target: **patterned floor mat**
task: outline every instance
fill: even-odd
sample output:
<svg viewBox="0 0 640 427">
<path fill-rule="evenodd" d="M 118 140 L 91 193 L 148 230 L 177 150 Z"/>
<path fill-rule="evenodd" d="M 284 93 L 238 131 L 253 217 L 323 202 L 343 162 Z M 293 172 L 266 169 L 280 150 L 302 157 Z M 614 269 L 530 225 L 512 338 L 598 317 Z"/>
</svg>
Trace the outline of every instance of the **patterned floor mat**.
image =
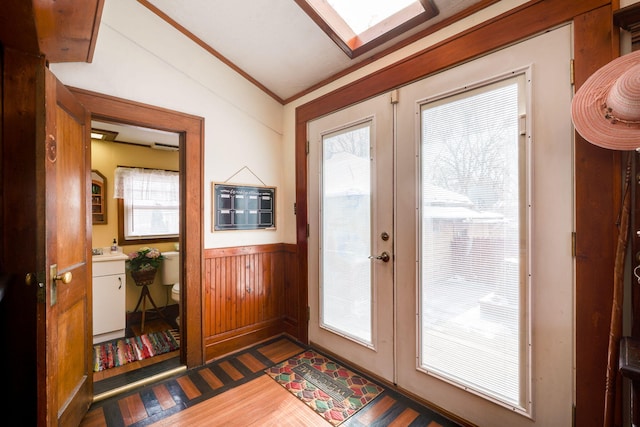
<svg viewBox="0 0 640 427">
<path fill-rule="evenodd" d="M 285 388 L 300 399 L 336 427 L 345 421 L 378 396 L 384 389 L 380 386 L 346 368 L 326 357 L 312 350 L 308 350 L 264 371 Z"/>
</svg>

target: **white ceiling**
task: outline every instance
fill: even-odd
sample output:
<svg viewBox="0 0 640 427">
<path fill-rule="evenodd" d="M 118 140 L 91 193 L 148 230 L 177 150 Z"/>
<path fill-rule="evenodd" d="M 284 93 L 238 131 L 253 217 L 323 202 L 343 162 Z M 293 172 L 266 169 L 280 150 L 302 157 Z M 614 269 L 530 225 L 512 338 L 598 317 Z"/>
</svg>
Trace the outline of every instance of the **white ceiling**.
<svg viewBox="0 0 640 427">
<path fill-rule="evenodd" d="M 350 59 L 315 23 L 293 0 L 145 0 L 148 2 L 266 88 L 282 100 L 286 100 L 354 65 L 394 45 L 406 38 L 462 11 L 485 0 L 433 0 L 440 13 L 426 23 L 355 59 Z"/>
<path fill-rule="evenodd" d="M 316 24 L 293 0 L 139 0 L 141 4 L 147 3 L 168 17 L 166 25 L 173 25 L 172 20 L 220 55 L 225 60 L 259 83 L 281 101 L 289 99 L 347 69 L 401 42 L 411 36 L 480 3 L 489 4 L 490 0 L 432 0 L 440 12 L 437 16 L 418 27 L 354 59 L 350 59 Z M 150 145 L 155 142 L 178 146 L 178 135 L 159 131 L 106 123 L 93 122 L 92 127 L 120 132 L 116 141 Z"/>
</svg>

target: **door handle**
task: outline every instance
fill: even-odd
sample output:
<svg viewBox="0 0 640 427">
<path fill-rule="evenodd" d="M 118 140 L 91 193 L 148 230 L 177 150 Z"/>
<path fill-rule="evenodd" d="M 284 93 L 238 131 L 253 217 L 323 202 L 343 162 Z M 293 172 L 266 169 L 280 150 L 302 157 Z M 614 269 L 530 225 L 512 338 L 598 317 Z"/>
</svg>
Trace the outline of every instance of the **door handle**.
<svg viewBox="0 0 640 427">
<path fill-rule="evenodd" d="M 50 267 L 51 289 L 50 304 L 53 307 L 57 302 L 57 286 L 58 282 L 62 282 L 63 284 L 67 284 L 71 282 L 73 278 L 72 273 L 68 271 L 58 276 L 57 264 L 52 264 Z"/>
<path fill-rule="evenodd" d="M 57 275 L 53 277 L 53 280 L 56 281 L 60 281 L 64 284 L 67 284 L 71 282 L 73 277 L 71 272 L 69 271 L 67 272 L 66 272 L 61 275 Z"/>
<path fill-rule="evenodd" d="M 380 254 L 381 255 L 376 256 L 372 256 L 374 255 L 367 257 L 370 259 L 374 259 L 381 260 L 386 263 L 387 261 L 388 263 L 391 257 L 389 253 L 385 251 Z"/>
</svg>

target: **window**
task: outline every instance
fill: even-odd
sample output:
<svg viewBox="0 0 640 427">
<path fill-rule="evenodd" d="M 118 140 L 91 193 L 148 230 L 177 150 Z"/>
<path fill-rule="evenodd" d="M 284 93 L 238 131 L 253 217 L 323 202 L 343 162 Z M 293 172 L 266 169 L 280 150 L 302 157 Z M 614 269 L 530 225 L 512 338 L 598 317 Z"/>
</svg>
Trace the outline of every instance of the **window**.
<svg viewBox="0 0 640 427">
<path fill-rule="evenodd" d="M 370 258 L 371 250 L 371 183 L 372 175 L 370 158 L 372 123 L 369 121 L 322 136 L 322 247 L 321 320 L 322 326 L 351 338 L 368 346 L 372 345 L 372 275 Z"/>
<path fill-rule="evenodd" d="M 166 240 L 175 242 L 179 235 L 179 173 L 165 170 L 118 167 L 115 172 L 114 197 L 119 198 L 119 236 L 121 244 L 127 244 Z"/>
<path fill-rule="evenodd" d="M 350 58 L 354 58 L 372 49 L 414 27 L 438 15 L 438 10 L 432 0 L 398 0 L 394 1 L 382 0 L 294 0 L 317 24 Z"/>
<path fill-rule="evenodd" d="M 525 303 L 528 288 L 527 161 L 525 139 L 520 130 L 521 119 L 524 115 L 524 77 L 519 76 L 427 103 L 421 106 L 421 193 L 422 201 L 420 257 L 421 324 L 420 367 L 428 372 L 510 406 L 521 408 L 526 405 L 529 321 Z"/>
</svg>

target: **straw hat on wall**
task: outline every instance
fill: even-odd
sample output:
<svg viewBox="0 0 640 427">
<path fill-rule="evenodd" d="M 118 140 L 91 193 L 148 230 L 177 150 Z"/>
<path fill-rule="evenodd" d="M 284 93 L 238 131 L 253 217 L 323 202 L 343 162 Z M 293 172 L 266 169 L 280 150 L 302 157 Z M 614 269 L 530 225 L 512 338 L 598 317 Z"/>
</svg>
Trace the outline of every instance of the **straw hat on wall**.
<svg viewBox="0 0 640 427">
<path fill-rule="evenodd" d="M 613 60 L 598 70 L 591 76 L 587 80 L 576 93 L 572 102 L 572 117 L 575 128 L 581 136 L 592 144 L 605 148 L 619 150 L 634 150 L 640 147 L 640 51 L 636 51 Z"/>
</svg>

